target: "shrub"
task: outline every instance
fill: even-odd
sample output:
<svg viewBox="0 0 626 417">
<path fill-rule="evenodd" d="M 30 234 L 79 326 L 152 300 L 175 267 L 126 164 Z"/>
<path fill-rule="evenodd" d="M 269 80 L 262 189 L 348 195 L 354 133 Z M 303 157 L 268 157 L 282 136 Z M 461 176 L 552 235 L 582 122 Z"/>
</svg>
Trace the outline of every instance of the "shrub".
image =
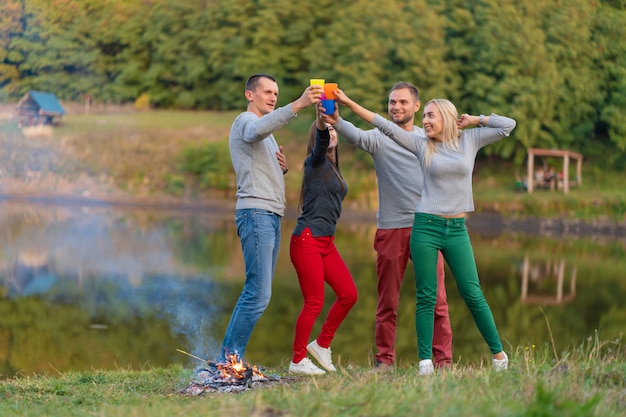
<svg viewBox="0 0 626 417">
<path fill-rule="evenodd" d="M 182 151 L 179 157 L 178 170 L 182 173 L 193 177 L 197 185 L 202 191 L 210 188 L 222 190 L 229 190 L 234 182 L 234 173 L 232 166 L 229 152 L 228 143 L 224 142 L 208 143 L 199 147 L 188 148 Z"/>
</svg>

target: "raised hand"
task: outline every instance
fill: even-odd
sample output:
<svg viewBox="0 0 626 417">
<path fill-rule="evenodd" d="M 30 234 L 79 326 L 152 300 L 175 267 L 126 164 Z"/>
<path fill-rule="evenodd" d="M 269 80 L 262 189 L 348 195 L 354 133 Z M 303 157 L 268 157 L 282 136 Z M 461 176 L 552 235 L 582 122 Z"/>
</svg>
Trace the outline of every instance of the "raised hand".
<svg viewBox="0 0 626 417">
<path fill-rule="evenodd" d="M 292 102 L 292 112 L 297 113 L 301 110 L 312 105 L 320 102 L 323 92 L 323 88 L 318 85 L 314 85 L 306 88 L 300 98 Z"/>
</svg>

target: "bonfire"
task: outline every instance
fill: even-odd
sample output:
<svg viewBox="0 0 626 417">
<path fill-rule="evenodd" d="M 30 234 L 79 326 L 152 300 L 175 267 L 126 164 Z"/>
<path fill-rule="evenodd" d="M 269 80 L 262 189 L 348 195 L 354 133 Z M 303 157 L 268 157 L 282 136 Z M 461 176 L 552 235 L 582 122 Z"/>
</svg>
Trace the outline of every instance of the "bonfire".
<svg viewBox="0 0 626 417">
<path fill-rule="evenodd" d="M 255 365 L 251 365 L 241 360 L 237 354 L 227 354 L 225 362 L 215 363 L 203 359 L 178 350 L 203 362 L 195 371 L 195 377 L 189 385 L 179 391 L 183 394 L 197 396 L 208 392 L 231 393 L 241 392 L 249 389 L 261 384 L 269 383 L 282 380 L 280 376 L 274 375 L 269 376 L 262 373 L 260 369 Z"/>
</svg>

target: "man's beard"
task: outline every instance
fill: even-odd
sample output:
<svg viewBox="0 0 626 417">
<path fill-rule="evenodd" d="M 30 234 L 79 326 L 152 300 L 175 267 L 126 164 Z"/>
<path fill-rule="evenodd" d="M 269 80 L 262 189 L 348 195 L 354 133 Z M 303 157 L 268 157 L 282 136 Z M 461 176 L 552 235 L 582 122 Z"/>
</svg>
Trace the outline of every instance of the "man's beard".
<svg viewBox="0 0 626 417">
<path fill-rule="evenodd" d="M 407 115 L 401 116 L 392 114 L 390 117 L 393 122 L 398 125 L 403 125 L 408 123 L 411 119 L 411 117 Z M 400 117 L 402 118 L 397 118 Z"/>
</svg>

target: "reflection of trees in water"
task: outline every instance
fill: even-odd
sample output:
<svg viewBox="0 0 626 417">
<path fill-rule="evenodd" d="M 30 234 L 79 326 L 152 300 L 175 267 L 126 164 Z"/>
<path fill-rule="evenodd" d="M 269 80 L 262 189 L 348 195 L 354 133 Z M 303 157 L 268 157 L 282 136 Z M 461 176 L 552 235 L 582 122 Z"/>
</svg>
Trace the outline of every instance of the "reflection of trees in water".
<svg viewBox="0 0 626 417">
<path fill-rule="evenodd" d="M 206 249 L 207 243 L 202 242 L 201 228 L 194 225 L 194 217 L 174 217 L 174 222 L 161 215 L 152 215 L 148 212 L 114 212 L 106 208 L 53 207 L 34 205 L 19 205 L 2 203 L 3 209 L 0 213 L 0 230 L 2 234 L 2 248 L 0 269 L 13 279 L 25 279 L 29 267 L 42 269 L 45 265 L 60 275 L 118 274 L 132 277 L 136 285 L 146 273 L 170 273 L 193 274 L 207 269 L 198 267 L 206 264 L 207 260 L 219 260 L 222 253 L 214 257 L 212 251 L 205 254 L 200 252 Z M 23 287 L 16 282 L 13 286 L 15 291 Z M 220 247 L 207 242 L 211 247 Z M 25 206 L 21 212 L 19 206 Z"/>
<path fill-rule="evenodd" d="M 203 356 L 211 353 L 214 357 L 219 345 L 214 339 L 215 329 L 226 308 L 221 301 L 224 289 L 207 276 L 186 277 L 163 275 L 144 276 L 139 286 L 134 285 L 127 276 L 88 276 L 80 289 L 77 276 L 59 276 L 55 286 L 42 293 L 16 296 L 0 300 L 0 334 L 5 343 L 0 343 L 0 374 L 12 376 L 17 370 L 28 373 L 58 369 L 83 369 L 100 368 L 109 369 L 132 364 L 136 366 L 148 363 L 158 366 L 166 366 L 173 362 L 187 362 L 188 358 L 179 357 L 175 349 L 182 348 Z M 30 273 L 35 274 L 37 270 L 31 269 Z"/>
<path fill-rule="evenodd" d="M 520 233 L 529 238 L 540 238 L 570 240 L 584 239 L 604 244 L 609 244 L 613 242 L 621 242 L 622 245 L 626 244 L 626 222 L 618 223 L 613 221 L 599 219 L 588 221 L 573 219 L 551 218 L 546 219 L 533 217 L 521 218 L 508 218 L 492 213 L 472 213 L 467 220 L 468 228 L 472 231 L 487 236 L 498 236 L 503 234 Z"/>
<path fill-rule="evenodd" d="M 44 293 L 48 291 L 54 284 L 57 278 L 54 268 L 42 259 L 42 263 L 34 263 L 26 261 L 21 257 L 11 270 L 7 271 L 8 287 L 8 296 L 26 296 Z"/>
<path fill-rule="evenodd" d="M 204 357 L 217 348 L 213 339 L 215 322 L 222 317 L 223 290 L 210 276 L 229 260 L 230 247 L 220 240 L 222 225 L 202 216 L 184 215 L 146 211 L 115 211 L 110 209 L 0 203 L 5 210 L 0 211 L 0 292 L 6 297 L 0 301 L 0 356 L 1 368 L 38 371 L 56 365 L 58 370 L 98 367 L 110 368 L 130 364 L 154 363 L 166 365 L 175 359 L 187 362 L 173 348 L 183 348 Z"/>
<path fill-rule="evenodd" d="M 108 326 L 104 329 L 93 328 L 91 319 L 79 306 L 65 303 L 53 303 L 34 297 L 0 300 L 0 374 L 4 377 L 34 373 L 53 373 L 57 370 L 75 370 L 114 369 L 132 366 L 135 370 L 145 365 L 164 366 L 177 361 L 177 357 L 171 353 L 183 343 L 171 336 L 169 326 L 155 317 L 151 317 L 124 323 L 117 317 L 108 317 Z"/>
<path fill-rule="evenodd" d="M 163 364 L 189 360 L 174 351 L 178 347 L 202 357 L 214 358 L 210 344 L 217 345 L 244 280 L 240 243 L 236 235 L 232 213 L 217 219 L 200 212 L 165 213 L 144 211 L 116 211 L 105 208 L 59 209 L 29 205 L 24 215 L 18 210 L 0 211 L 0 285 L 8 294 L 11 272 L 18 261 L 32 270 L 20 270 L 22 279 L 42 273 L 57 276 L 52 288 L 35 296 L 0 298 L 0 363 L 11 363 L 10 369 L 49 369 L 49 363 L 58 369 L 103 368 L 137 364 Z M 626 308 L 621 301 L 626 295 L 626 282 L 622 279 L 626 264 L 626 250 L 622 241 L 537 236 L 518 230 L 484 233 L 475 227 L 469 227 L 482 285 L 507 349 L 528 343 L 539 345 L 550 341 L 545 320 L 549 320 L 558 347 L 573 344 L 592 334 L 595 327 L 602 323 L 601 336 L 611 337 L 626 326 Z M 372 360 L 377 277 L 373 244 L 375 221 L 365 224 L 347 220 L 339 223 L 335 242 L 352 273 L 359 291 L 359 301 L 337 333 L 332 352 L 344 363 L 352 362 L 365 366 Z M 270 304 L 251 337 L 248 361 L 269 366 L 280 366 L 290 354 L 295 320 L 303 302 L 296 276 L 289 259 L 288 242 L 295 220 L 284 218 L 281 250 Z M 560 258 L 566 262 L 565 289 L 570 268 L 577 268 L 576 298 L 560 305 L 527 304 L 522 301 L 522 268 L 525 255 L 534 265 Z M 455 343 L 455 360 L 473 364 L 490 357 L 449 273 L 446 279 Z M 415 326 L 415 285 L 410 262 L 402 291 L 398 320 L 397 350 L 399 363 L 414 362 L 417 357 Z M 543 279 L 552 295 L 556 293 L 555 279 Z M 190 329 L 188 338 L 173 326 L 183 323 Z M 326 309 L 334 299 L 332 291 L 327 290 Z"/>
</svg>

